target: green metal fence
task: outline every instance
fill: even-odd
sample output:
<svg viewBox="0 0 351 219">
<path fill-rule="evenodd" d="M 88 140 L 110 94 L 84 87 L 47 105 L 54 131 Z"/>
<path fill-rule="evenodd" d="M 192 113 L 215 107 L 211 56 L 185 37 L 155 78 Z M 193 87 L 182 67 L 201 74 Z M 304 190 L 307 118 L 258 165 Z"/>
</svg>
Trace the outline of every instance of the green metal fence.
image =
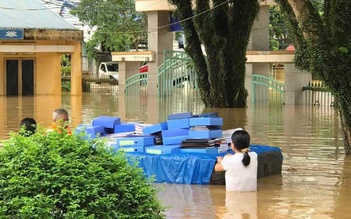
<svg viewBox="0 0 351 219">
<path fill-rule="evenodd" d="M 270 77 L 265 76 L 256 74 L 252 74 L 252 103 L 265 102 L 283 104 L 284 104 L 284 84 L 283 84 L 276 80 Z"/>
<path fill-rule="evenodd" d="M 148 73 L 138 73 L 128 78 L 126 81 L 125 93 L 126 95 L 130 94 L 147 93 L 148 75 Z"/>
<path fill-rule="evenodd" d="M 181 93 L 186 94 L 192 94 L 196 93 L 197 88 L 196 79 L 196 74 L 191 64 L 191 60 L 189 56 L 183 51 L 164 51 L 164 62 L 158 69 L 158 96 L 163 97 L 175 95 Z"/>
</svg>

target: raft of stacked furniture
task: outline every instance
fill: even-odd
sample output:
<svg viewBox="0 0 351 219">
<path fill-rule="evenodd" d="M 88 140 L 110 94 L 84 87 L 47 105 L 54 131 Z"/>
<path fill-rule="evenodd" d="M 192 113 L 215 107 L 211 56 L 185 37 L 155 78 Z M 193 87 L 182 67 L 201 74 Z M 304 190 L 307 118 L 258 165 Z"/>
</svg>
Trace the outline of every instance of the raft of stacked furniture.
<svg viewBox="0 0 351 219">
<path fill-rule="evenodd" d="M 84 130 L 88 138 L 106 138 L 107 146 L 116 151 L 123 150 L 129 158 L 137 159 L 139 165 L 147 176 L 153 176 L 156 182 L 176 183 L 187 184 L 217 184 L 224 185 L 225 181 L 225 177 L 224 172 L 215 172 L 214 167 L 217 160 L 217 156 L 223 156 L 228 153 L 234 153 L 230 148 L 230 139 L 231 133 L 236 129 L 228 130 L 222 130 L 223 120 L 217 113 L 210 113 L 198 115 L 194 115 L 190 112 L 181 113 L 168 115 L 167 120 L 156 124 L 132 123 L 122 122 L 120 117 L 108 116 L 100 116 L 92 120 L 91 124 L 81 124 L 76 129 L 76 134 Z M 264 145 L 251 144 L 250 149 L 258 154 L 258 178 L 264 177 L 277 174 L 281 174 L 283 158 L 280 148 Z"/>
</svg>

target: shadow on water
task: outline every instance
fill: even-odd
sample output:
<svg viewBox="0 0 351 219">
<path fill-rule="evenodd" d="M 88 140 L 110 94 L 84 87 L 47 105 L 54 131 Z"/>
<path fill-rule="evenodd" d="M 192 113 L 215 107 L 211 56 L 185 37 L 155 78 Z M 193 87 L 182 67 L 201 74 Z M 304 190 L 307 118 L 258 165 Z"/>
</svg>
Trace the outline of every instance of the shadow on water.
<svg viewBox="0 0 351 219">
<path fill-rule="evenodd" d="M 284 158 L 282 174 L 258 179 L 258 192 L 243 197 L 233 194 L 227 195 L 224 186 L 194 185 L 155 184 L 160 190 L 159 195 L 161 202 L 171 207 L 166 211 L 167 218 L 338 218 L 349 218 L 351 211 L 349 207 L 349 197 L 351 197 L 351 158 L 344 155 L 342 138 L 337 111 L 328 106 L 288 106 L 251 105 L 243 109 L 227 109 L 205 108 L 197 98 L 146 98 L 142 96 L 128 96 L 124 98 L 115 95 L 93 94 L 84 94 L 79 96 L 64 95 L 60 96 L 10 97 L 0 97 L 0 136 L 5 139 L 10 131 L 18 131 L 19 120 L 25 117 L 33 117 L 44 125 L 49 125 L 52 120 L 52 112 L 55 108 L 62 107 L 66 108 L 70 114 L 73 128 L 81 123 L 90 123 L 93 118 L 102 115 L 120 116 L 123 121 L 140 121 L 150 123 L 155 123 L 166 120 L 168 114 L 190 111 L 196 114 L 212 112 L 217 112 L 224 120 L 223 129 L 242 127 L 250 132 L 253 143 L 281 147 Z"/>
</svg>

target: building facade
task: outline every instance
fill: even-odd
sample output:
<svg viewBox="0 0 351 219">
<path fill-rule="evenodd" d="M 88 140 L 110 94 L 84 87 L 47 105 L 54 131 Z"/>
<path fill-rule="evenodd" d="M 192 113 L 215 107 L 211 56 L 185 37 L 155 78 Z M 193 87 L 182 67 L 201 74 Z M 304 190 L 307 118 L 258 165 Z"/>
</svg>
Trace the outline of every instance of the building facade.
<svg viewBox="0 0 351 219">
<path fill-rule="evenodd" d="M 71 94 L 81 94 L 82 66 L 81 43 L 83 40 L 83 32 L 75 27 L 53 12 L 36 0 L 17 1 L 7 0 L 0 1 L 0 86 L 0 95 L 9 96 L 24 96 L 54 94 L 61 94 L 61 54 L 69 54 L 71 57 Z"/>
</svg>

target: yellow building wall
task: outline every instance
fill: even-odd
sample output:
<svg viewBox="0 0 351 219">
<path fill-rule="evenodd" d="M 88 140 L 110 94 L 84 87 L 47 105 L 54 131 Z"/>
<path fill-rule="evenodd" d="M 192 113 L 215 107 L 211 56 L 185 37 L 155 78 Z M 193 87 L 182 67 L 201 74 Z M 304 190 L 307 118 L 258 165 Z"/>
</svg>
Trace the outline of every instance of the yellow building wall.
<svg viewBox="0 0 351 219">
<path fill-rule="evenodd" d="M 0 52 L 0 96 L 6 95 L 6 82 L 5 59 L 34 59 L 34 95 L 56 95 L 61 94 L 61 54 L 72 54 L 72 58 L 71 62 L 72 68 L 72 75 L 76 84 L 72 85 L 74 89 L 73 94 L 81 94 L 81 47 L 80 42 L 67 41 L 63 40 L 36 40 L 34 41 L 0 41 L 0 44 L 13 45 L 29 44 L 38 45 L 60 45 L 67 46 L 65 45 L 73 46 L 74 51 L 39 52 L 34 52 L 26 53 L 20 52 L 16 53 L 12 52 Z"/>
<path fill-rule="evenodd" d="M 38 53 L 36 56 L 36 64 L 35 85 L 36 89 L 35 90 L 35 94 L 39 95 L 52 94 L 61 94 L 61 64 L 60 66 L 61 58 L 61 54 L 57 53 Z"/>
</svg>

